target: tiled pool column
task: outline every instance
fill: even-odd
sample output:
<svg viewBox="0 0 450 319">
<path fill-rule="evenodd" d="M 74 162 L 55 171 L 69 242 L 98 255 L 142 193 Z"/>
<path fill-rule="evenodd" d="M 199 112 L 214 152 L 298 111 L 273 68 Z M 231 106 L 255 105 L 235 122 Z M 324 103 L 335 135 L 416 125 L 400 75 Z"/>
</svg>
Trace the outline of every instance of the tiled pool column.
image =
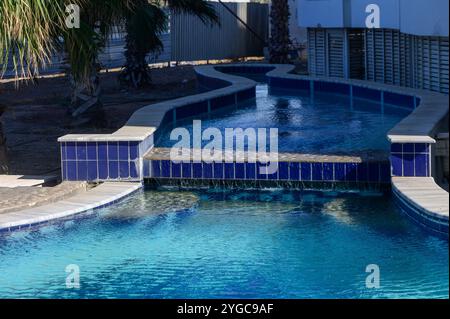
<svg viewBox="0 0 450 319">
<path fill-rule="evenodd" d="M 427 177 L 431 176 L 431 166 L 430 164 L 431 156 L 430 152 L 431 144 L 425 143 L 393 143 L 391 146 L 391 154 L 390 158 L 391 164 L 391 172 L 392 176 L 409 177 Z"/>
<path fill-rule="evenodd" d="M 139 151 L 140 143 L 127 141 L 107 141 L 103 142 L 60 142 L 61 154 L 62 179 L 70 181 L 90 181 L 113 180 L 140 180 L 140 160 Z"/>
</svg>

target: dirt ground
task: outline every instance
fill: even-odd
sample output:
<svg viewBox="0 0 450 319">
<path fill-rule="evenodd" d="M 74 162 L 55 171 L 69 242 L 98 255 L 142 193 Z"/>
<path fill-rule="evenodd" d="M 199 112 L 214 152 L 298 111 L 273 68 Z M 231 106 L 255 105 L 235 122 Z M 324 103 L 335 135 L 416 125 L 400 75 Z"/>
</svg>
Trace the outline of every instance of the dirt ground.
<svg viewBox="0 0 450 319">
<path fill-rule="evenodd" d="M 102 97 L 105 115 L 105 123 L 101 125 L 90 123 L 80 123 L 69 116 L 67 109 L 70 98 L 70 87 L 66 77 L 43 78 L 36 83 L 22 83 L 18 89 L 13 83 L 0 83 L 0 107 L 7 109 L 1 119 L 7 144 L 7 153 L 9 169 L 9 174 L 58 175 L 60 170 L 60 159 L 57 138 L 66 134 L 111 133 L 123 126 L 133 112 L 146 105 L 196 93 L 196 79 L 192 66 L 180 66 L 152 69 L 153 86 L 145 89 L 137 90 L 128 90 L 120 87 L 117 78 L 117 72 L 105 73 L 101 75 Z"/>
</svg>

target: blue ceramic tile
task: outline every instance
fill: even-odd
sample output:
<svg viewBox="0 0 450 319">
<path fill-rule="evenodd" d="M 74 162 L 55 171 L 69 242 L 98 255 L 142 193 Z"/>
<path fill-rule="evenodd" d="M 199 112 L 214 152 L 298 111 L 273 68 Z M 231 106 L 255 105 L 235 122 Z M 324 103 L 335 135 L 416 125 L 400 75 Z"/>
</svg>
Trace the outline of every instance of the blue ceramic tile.
<svg viewBox="0 0 450 319">
<path fill-rule="evenodd" d="M 255 92 L 255 88 L 251 88 L 243 91 L 238 92 L 237 95 L 238 102 L 239 102 L 254 98 L 256 94 Z"/>
<path fill-rule="evenodd" d="M 213 163 L 208 163 L 204 162 L 203 165 L 203 178 L 206 179 L 212 179 L 213 177 Z"/>
<path fill-rule="evenodd" d="M 384 102 L 389 104 L 410 108 L 414 108 L 415 98 L 412 96 L 388 92 L 384 92 Z"/>
<path fill-rule="evenodd" d="M 333 163 L 323 163 L 323 180 L 326 181 L 332 181 L 336 180 L 334 178 L 333 165 L 334 167 Z"/>
<path fill-rule="evenodd" d="M 188 162 L 190 163 L 182 163 L 182 174 L 183 178 L 192 178 L 192 163 Z"/>
<path fill-rule="evenodd" d="M 111 160 L 118 160 L 118 142 L 108 142 L 108 159 Z"/>
<path fill-rule="evenodd" d="M 388 162 L 384 162 L 380 163 L 380 182 L 390 182 L 391 176 L 390 167 L 390 163 Z"/>
<path fill-rule="evenodd" d="M 144 177 L 150 177 L 150 168 L 151 162 L 147 160 L 143 160 L 143 173 Z"/>
<path fill-rule="evenodd" d="M 110 180 L 111 179 L 117 179 L 119 176 L 119 162 L 117 161 L 109 161 L 108 164 L 109 169 L 108 171 Z"/>
<path fill-rule="evenodd" d="M 177 120 L 185 118 L 190 117 L 208 112 L 208 103 L 207 101 L 203 101 L 201 102 L 195 103 L 183 106 L 176 109 L 176 116 Z"/>
<path fill-rule="evenodd" d="M 414 144 L 409 143 L 405 143 L 404 145 L 403 143 L 403 153 L 414 153 Z"/>
<path fill-rule="evenodd" d="M 404 154 L 403 157 L 403 176 L 414 176 L 414 154 Z"/>
<path fill-rule="evenodd" d="M 358 163 L 357 166 L 357 176 L 358 182 L 364 182 L 368 181 L 368 163 Z"/>
<path fill-rule="evenodd" d="M 279 167 L 279 163 L 276 163 L 275 166 L 276 171 L 274 173 L 270 174 L 267 175 L 267 179 L 272 180 L 276 180 L 278 179 Z M 271 164 L 270 167 L 274 166 L 274 164 Z"/>
<path fill-rule="evenodd" d="M 130 160 L 136 160 L 139 156 L 138 157 L 139 144 L 136 142 L 130 142 L 129 152 L 130 154 Z"/>
<path fill-rule="evenodd" d="M 77 142 L 76 145 L 77 160 L 86 160 L 87 158 L 87 143 L 85 142 Z"/>
<path fill-rule="evenodd" d="M 61 156 L 61 160 L 66 160 L 67 156 L 66 155 L 66 143 L 62 142 L 64 143 L 60 143 Z"/>
<path fill-rule="evenodd" d="M 429 144 L 421 143 L 419 144 L 415 144 L 415 153 L 429 153 Z"/>
<path fill-rule="evenodd" d="M 87 170 L 87 162 L 85 161 L 77 161 L 77 179 L 83 181 L 87 180 L 88 173 Z"/>
<path fill-rule="evenodd" d="M 267 173 L 266 175 L 267 165 L 269 163 L 265 163 L 263 164 L 259 162 L 257 162 L 256 171 L 256 179 L 261 180 L 266 180 L 268 177 Z"/>
<path fill-rule="evenodd" d="M 429 155 L 427 154 L 416 154 L 415 157 L 415 176 L 422 177 L 426 177 L 429 175 L 428 172 L 428 165 Z"/>
<path fill-rule="evenodd" d="M 77 180 L 77 165 L 76 161 L 67 161 L 67 180 L 73 181 Z"/>
<path fill-rule="evenodd" d="M 107 151 L 107 143 L 105 142 L 98 142 L 98 159 L 101 160 L 107 160 L 108 156 Z"/>
<path fill-rule="evenodd" d="M 335 180 L 338 181 L 345 181 L 345 163 L 336 163 L 334 164 L 334 168 Z"/>
<path fill-rule="evenodd" d="M 312 177 L 311 172 L 311 163 L 301 163 L 300 170 L 301 168 L 301 180 L 304 181 L 311 181 Z"/>
<path fill-rule="evenodd" d="M 321 163 L 312 163 L 312 180 L 315 181 L 322 181 L 323 177 L 323 164 Z"/>
<path fill-rule="evenodd" d="M 228 106 L 235 105 L 235 96 L 234 94 L 230 94 L 228 95 L 222 96 L 215 98 L 211 99 L 211 104 L 210 102 L 211 108 L 211 110 L 215 110 L 220 108 Z"/>
<path fill-rule="evenodd" d="M 202 163 L 193 163 L 193 178 L 202 178 Z"/>
<path fill-rule="evenodd" d="M 120 161 L 119 164 L 119 174 L 120 178 L 129 178 L 129 162 L 127 161 Z"/>
<path fill-rule="evenodd" d="M 394 153 L 402 153 L 403 151 L 403 144 L 398 143 L 395 143 L 391 144 L 391 152 Z"/>
<path fill-rule="evenodd" d="M 356 97 L 372 100 L 377 101 L 381 101 L 381 91 L 372 89 L 355 86 L 353 86 L 353 96 Z"/>
<path fill-rule="evenodd" d="M 137 166 L 138 166 L 136 162 L 130 162 L 130 177 L 133 178 L 139 178 L 139 171 Z M 147 173 L 148 171 L 148 161 L 147 163 Z"/>
<path fill-rule="evenodd" d="M 216 179 L 223 179 L 224 174 L 223 169 L 224 171 L 224 164 L 221 162 L 215 162 L 213 166 L 214 168 L 213 177 Z"/>
<path fill-rule="evenodd" d="M 155 160 L 151 162 L 152 173 L 152 177 L 159 178 L 157 177 L 161 177 L 161 169 L 160 162 L 159 160 Z"/>
<path fill-rule="evenodd" d="M 172 178 L 180 178 L 181 176 L 181 163 L 176 163 L 172 162 Z"/>
<path fill-rule="evenodd" d="M 355 182 L 357 179 L 357 164 L 355 163 L 345 163 L 346 181 L 351 182 Z"/>
<path fill-rule="evenodd" d="M 256 163 L 245 163 L 246 179 L 251 180 L 255 180 L 256 178 Z"/>
<path fill-rule="evenodd" d="M 368 164 L 368 180 L 371 182 L 379 182 L 380 178 L 380 172 L 379 163 L 374 163 L 372 162 Z"/>
<path fill-rule="evenodd" d="M 392 175 L 395 176 L 403 176 L 403 170 L 402 159 L 402 155 L 400 154 L 394 154 L 390 156 L 390 158 L 392 169 Z"/>
<path fill-rule="evenodd" d="M 108 162 L 106 161 L 99 161 L 98 164 L 98 178 L 103 180 L 108 179 Z"/>
<path fill-rule="evenodd" d="M 128 142 L 119 142 L 119 160 L 124 161 L 128 161 L 129 157 L 129 149 Z"/>
<path fill-rule="evenodd" d="M 170 168 L 171 161 L 167 160 L 161 160 L 161 177 L 169 178 L 170 176 L 171 170 L 171 166 Z"/>
<path fill-rule="evenodd" d="M 245 163 L 235 163 L 235 178 L 238 179 L 245 179 Z"/>
<path fill-rule="evenodd" d="M 67 160 L 76 160 L 77 158 L 76 148 L 76 144 L 72 142 L 70 142 L 66 143 Z"/>
<path fill-rule="evenodd" d="M 66 161 L 62 161 L 61 163 L 61 167 L 62 181 L 67 180 L 67 163 Z"/>
<path fill-rule="evenodd" d="M 279 180 L 289 180 L 289 163 L 285 162 L 281 162 L 279 163 L 278 172 Z"/>
<path fill-rule="evenodd" d="M 225 167 L 224 167 L 225 179 L 234 179 L 234 163 L 224 163 Z"/>
<path fill-rule="evenodd" d="M 300 180 L 300 170 L 299 166 L 300 166 L 298 162 L 290 162 L 289 165 L 289 180 L 297 181 Z"/>
<path fill-rule="evenodd" d="M 348 84 L 337 83 L 318 81 L 314 81 L 314 90 L 320 92 L 338 93 L 339 94 L 348 95 L 350 90 Z"/>
<path fill-rule="evenodd" d="M 97 159 L 97 143 L 88 143 L 87 146 L 87 158 L 88 160 L 92 160 L 96 161 Z"/>
<path fill-rule="evenodd" d="M 88 170 L 87 177 L 89 181 L 93 181 L 97 179 L 98 176 L 97 171 L 97 162 L 95 161 L 88 161 L 88 165 L 87 170 Z"/>
</svg>

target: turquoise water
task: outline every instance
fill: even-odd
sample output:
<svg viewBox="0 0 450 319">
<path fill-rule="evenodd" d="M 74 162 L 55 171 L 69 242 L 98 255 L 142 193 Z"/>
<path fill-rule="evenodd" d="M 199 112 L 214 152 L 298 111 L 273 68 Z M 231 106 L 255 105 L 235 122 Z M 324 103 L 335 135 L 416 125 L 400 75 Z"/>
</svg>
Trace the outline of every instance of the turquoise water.
<svg viewBox="0 0 450 319">
<path fill-rule="evenodd" d="M 332 94 L 317 94 L 312 98 L 305 92 L 295 94 L 291 91 L 269 91 L 267 84 L 258 84 L 255 101 L 238 108 L 229 108 L 193 118 L 202 120 L 202 128 L 214 127 L 220 129 L 224 136 L 225 128 L 278 128 L 279 138 L 279 151 L 290 152 L 324 154 L 332 154 L 372 152 L 388 152 L 389 144 L 385 134 L 402 119 L 409 114 L 411 110 L 372 102 L 365 100 L 356 99 L 351 103 L 350 98 Z M 162 133 L 156 145 L 162 147 L 171 147 L 176 141 L 170 141 L 170 133 L 173 127 L 169 125 Z M 183 127 L 189 130 L 192 137 L 192 119 L 177 121 L 176 127 Z M 208 144 L 209 140 L 205 140 L 202 145 Z"/>
<path fill-rule="evenodd" d="M 30 230 L 0 235 L 0 298 L 9 298 L 216 298 L 449 298 L 449 273 L 448 242 L 430 235 L 404 217 L 388 197 L 370 193 L 340 194 L 332 192 L 309 192 L 270 190 L 217 190 L 204 191 L 175 191 L 165 190 L 140 192 L 119 204 L 82 219 L 62 222 Z M 67 274 L 64 267 L 74 263 L 80 268 L 80 289 L 67 289 L 65 283 Z M 366 289 L 366 266 L 370 264 L 378 264 L 380 271 L 380 289 Z"/>
</svg>

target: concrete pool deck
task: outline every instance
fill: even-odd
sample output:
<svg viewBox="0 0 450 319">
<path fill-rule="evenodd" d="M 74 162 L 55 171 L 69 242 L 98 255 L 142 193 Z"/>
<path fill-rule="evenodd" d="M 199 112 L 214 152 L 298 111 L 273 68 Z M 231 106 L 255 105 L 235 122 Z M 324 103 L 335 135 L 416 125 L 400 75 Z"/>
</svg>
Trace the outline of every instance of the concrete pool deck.
<svg viewBox="0 0 450 319">
<path fill-rule="evenodd" d="M 138 190 L 142 187 L 142 183 L 136 182 L 105 182 L 87 191 L 50 204 L 2 214 L 0 214 L 0 231 L 9 231 L 29 228 L 33 226 L 42 224 L 57 219 L 70 217 L 96 209 L 108 206 L 109 205 L 115 203 Z"/>
</svg>

